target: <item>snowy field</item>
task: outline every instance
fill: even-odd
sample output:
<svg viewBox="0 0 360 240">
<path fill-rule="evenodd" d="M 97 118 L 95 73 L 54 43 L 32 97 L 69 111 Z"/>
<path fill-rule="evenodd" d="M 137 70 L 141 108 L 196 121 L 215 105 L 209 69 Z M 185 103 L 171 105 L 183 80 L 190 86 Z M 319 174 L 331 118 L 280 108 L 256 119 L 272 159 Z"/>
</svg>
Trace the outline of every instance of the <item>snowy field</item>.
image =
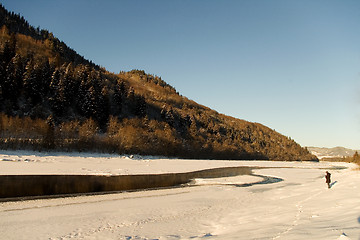
<svg viewBox="0 0 360 240">
<path fill-rule="evenodd" d="M 261 177 L 244 175 L 233 177 L 210 179 L 196 179 L 188 186 L 178 188 L 119 193 L 99 195 L 0 203 L 0 239 L 158 239 L 328 239 L 360 239 L 360 172 L 354 164 L 321 162 L 319 163 L 248 161 L 183 160 L 175 159 L 163 159 L 152 157 L 133 157 L 104 154 L 91 154 L 45 153 L 0 151 L 0 174 L 103 174 L 108 175 L 152 173 L 185 172 L 220 167 L 246 166 L 273 167 L 253 170 L 256 175 L 273 176 L 284 180 L 280 182 L 269 184 L 256 184 L 245 187 L 239 187 L 235 184 L 252 183 L 263 181 Z M 332 188 L 328 190 L 324 177 L 326 169 L 332 173 Z M 339 169 L 343 165 L 347 169 Z"/>
</svg>

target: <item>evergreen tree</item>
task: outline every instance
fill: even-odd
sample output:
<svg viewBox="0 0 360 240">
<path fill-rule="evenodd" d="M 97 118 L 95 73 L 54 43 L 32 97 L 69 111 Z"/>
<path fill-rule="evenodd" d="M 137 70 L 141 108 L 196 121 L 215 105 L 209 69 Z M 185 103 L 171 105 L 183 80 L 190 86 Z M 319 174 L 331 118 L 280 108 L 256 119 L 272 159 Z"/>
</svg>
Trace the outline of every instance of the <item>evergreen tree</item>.
<svg viewBox="0 0 360 240">
<path fill-rule="evenodd" d="M 10 40 L 5 42 L 4 46 L 0 53 L 0 98 L 1 100 L 5 100 L 8 98 L 9 94 L 8 88 L 11 87 L 11 82 L 9 82 L 8 73 L 10 71 L 13 69 L 13 66 L 8 66 L 14 56 L 15 56 L 16 52 L 16 39 L 15 34 L 11 34 L 10 39 Z M 10 68 L 12 69 L 8 69 L 8 67 Z"/>
<path fill-rule="evenodd" d="M 60 79 L 60 73 L 58 69 L 56 68 L 52 74 L 51 79 L 49 86 L 50 96 L 52 96 L 56 94 L 56 92 L 58 92 L 59 85 Z"/>
<path fill-rule="evenodd" d="M 78 87 L 76 85 L 75 80 L 73 76 L 74 69 L 72 64 L 70 62 L 65 68 L 61 77 L 60 84 L 61 88 L 63 89 L 64 101 L 65 106 L 71 106 L 72 103 L 76 96 Z"/>
<path fill-rule="evenodd" d="M 33 106 L 39 103 L 41 99 L 39 90 L 41 89 L 41 76 L 39 73 L 39 65 L 34 63 L 34 60 L 31 58 L 28 62 L 25 68 L 25 72 L 23 78 L 24 89 L 24 93 L 25 97 L 29 100 L 29 103 Z"/>
<path fill-rule="evenodd" d="M 126 96 L 124 83 L 118 81 L 114 88 L 113 99 L 113 111 L 112 109 L 113 115 L 117 116 L 121 114 L 122 111 L 123 97 Z"/>
<path fill-rule="evenodd" d="M 86 116 L 86 103 L 87 87 L 86 80 L 82 80 L 80 83 L 78 90 L 78 93 L 76 97 L 76 109 L 78 112 L 80 116 Z"/>
<path fill-rule="evenodd" d="M 83 108 L 84 113 L 86 118 L 93 118 L 96 114 L 96 92 L 94 87 L 92 85 L 86 92 L 82 108 Z"/>
<path fill-rule="evenodd" d="M 144 97 L 139 95 L 137 95 L 136 97 L 135 95 L 135 100 L 134 113 L 136 116 L 141 117 L 141 118 L 146 116 L 146 102 Z"/>
<path fill-rule="evenodd" d="M 52 76 L 53 70 L 51 66 L 50 67 L 49 59 L 45 59 L 42 63 L 40 69 L 40 73 L 41 82 L 42 94 L 42 98 L 44 98 L 48 95 L 50 88 L 49 89 L 52 80 Z"/>
<path fill-rule="evenodd" d="M 47 149 L 53 149 L 55 146 L 55 123 L 54 119 L 52 115 L 51 115 L 46 119 L 47 127 L 44 138 L 43 139 L 43 147 Z"/>
<path fill-rule="evenodd" d="M 10 40 L 5 42 L 5 44 L 2 53 L 2 60 L 4 64 L 4 66 L 8 66 L 7 65 L 15 55 L 16 53 L 16 37 L 14 33 L 13 32 L 10 36 Z"/>
<path fill-rule="evenodd" d="M 109 112 L 110 114 L 109 105 L 109 95 L 108 90 L 105 86 L 100 93 L 101 94 L 97 94 L 98 98 L 96 101 L 96 107 L 95 118 L 97 122 L 100 129 L 104 132 L 106 132 L 107 122 L 108 124 L 109 118 Z"/>
<path fill-rule="evenodd" d="M 57 70 L 56 68 L 51 77 L 51 79 L 49 87 L 49 103 L 55 119 L 59 118 L 63 116 L 65 111 L 64 106 L 62 99 L 62 91 L 60 85 L 60 77 L 61 77 L 60 73 L 58 69 Z"/>
</svg>

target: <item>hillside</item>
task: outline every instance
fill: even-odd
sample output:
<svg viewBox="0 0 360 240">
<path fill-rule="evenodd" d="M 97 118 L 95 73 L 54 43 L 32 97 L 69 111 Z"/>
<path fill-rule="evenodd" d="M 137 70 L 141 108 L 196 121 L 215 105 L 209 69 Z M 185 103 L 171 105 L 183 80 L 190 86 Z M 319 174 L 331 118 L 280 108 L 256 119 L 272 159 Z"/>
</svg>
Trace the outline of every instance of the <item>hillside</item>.
<svg viewBox="0 0 360 240">
<path fill-rule="evenodd" d="M 318 147 L 307 147 L 307 148 L 309 151 L 320 159 L 325 158 L 335 158 L 350 157 L 354 156 L 354 155 L 356 151 L 360 152 L 360 150 L 354 150 L 342 147 L 327 148 L 323 147 L 322 148 Z"/>
<path fill-rule="evenodd" d="M 129 72 L 111 73 L 79 55 L 47 30 L 34 29 L 21 15 L 8 12 L 4 7 L 0 7 L 0 147 L 17 149 L 24 148 L 41 150 L 92 151 L 174 156 L 186 158 L 237 159 L 307 160 L 318 160 L 304 148 L 293 140 L 263 125 L 233 118 L 219 113 L 182 96 L 159 76 L 148 74 L 140 70 L 133 70 Z"/>
</svg>

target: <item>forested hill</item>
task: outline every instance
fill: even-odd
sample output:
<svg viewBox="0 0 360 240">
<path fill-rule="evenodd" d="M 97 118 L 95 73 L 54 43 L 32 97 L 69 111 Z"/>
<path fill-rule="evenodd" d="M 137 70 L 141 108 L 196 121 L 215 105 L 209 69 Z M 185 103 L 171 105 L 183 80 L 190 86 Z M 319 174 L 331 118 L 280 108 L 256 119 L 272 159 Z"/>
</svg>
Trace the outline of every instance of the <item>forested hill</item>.
<svg viewBox="0 0 360 240">
<path fill-rule="evenodd" d="M 0 148 L 76 151 L 93 151 L 172 156 L 188 158 L 300 160 L 316 160 L 318 159 L 294 141 L 261 124 L 244 121 L 220 114 L 215 111 L 194 102 L 178 94 L 174 88 L 157 76 L 148 74 L 140 70 L 133 70 L 129 72 L 111 73 L 79 55 L 48 31 L 32 27 L 21 15 L 8 12 L 4 7 L 0 5 Z"/>
</svg>

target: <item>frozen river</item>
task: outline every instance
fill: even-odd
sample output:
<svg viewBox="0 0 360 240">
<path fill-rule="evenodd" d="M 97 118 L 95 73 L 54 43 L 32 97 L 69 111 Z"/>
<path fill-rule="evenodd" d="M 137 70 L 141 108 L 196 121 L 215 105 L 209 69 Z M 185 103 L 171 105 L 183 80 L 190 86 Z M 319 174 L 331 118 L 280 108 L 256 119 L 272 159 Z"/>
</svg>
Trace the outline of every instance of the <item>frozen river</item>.
<svg viewBox="0 0 360 240">
<path fill-rule="evenodd" d="M 220 167 L 248 166 L 272 167 L 253 171 L 255 175 L 244 175 L 232 177 L 208 179 L 195 179 L 190 185 L 178 188 L 118 193 L 102 195 L 85 196 L 0 203 L 0 239 L 288 239 L 360 239 L 360 173 L 353 164 L 338 163 L 238 161 L 189 160 L 146 158 L 131 158 L 113 155 L 65 154 L 36 154 L 29 152 L 1 152 L 0 157 L 0 174 L 131 174 L 154 173 L 183 172 Z M 284 180 L 277 183 L 245 185 L 265 180 L 261 177 L 256 175 L 275 177 Z M 326 169 L 332 173 L 333 184 L 331 189 L 327 188 L 324 177 Z M 340 169 L 339 166 L 346 166 L 348 169 Z"/>
</svg>

